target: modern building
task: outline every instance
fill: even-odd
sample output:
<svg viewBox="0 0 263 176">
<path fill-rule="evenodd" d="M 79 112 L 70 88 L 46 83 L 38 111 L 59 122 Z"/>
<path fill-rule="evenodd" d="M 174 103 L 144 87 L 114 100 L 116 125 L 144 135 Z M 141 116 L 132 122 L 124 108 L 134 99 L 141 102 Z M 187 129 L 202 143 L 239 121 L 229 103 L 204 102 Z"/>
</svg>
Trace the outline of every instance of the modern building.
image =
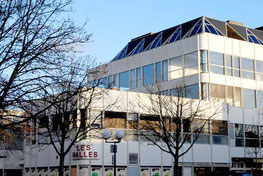
<svg viewBox="0 0 263 176">
<path fill-rule="evenodd" d="M 101 100 L 95 103 L 89 114 L 101 114 L 102 122 L 97 125 L 102 127 L 116 121 L 116 125 L 109 127 L 114 130 L 120 128 L 126 130 L 126 138 L 118 145 L 117 162 L 118 175 L 140 175 L 144 176 L 153 175 L 171 175 L 173 161 L 170 155 L 161 151 L 157 147 L 133 134 L 134 130 L 129 128 L 129 122 L 134 120 L 134 105 L 137 100 L 133 98 L 137 96 L 146 96 L 150 89 L 152 94 L 160 91 L 165 96 L 177 97 L 176 88 L 183 87 L 186 93 L 184 97 L 192 99 L 222 102 L 228 108 L 209 122 L 206 127 L 207 130 L 203 133 L 190 151 L 180 159 L 182 175 L 187 176 L 191 175 L 195 176 L 213 174 L 227 175 L 230 171 L 237 174 L 248 173 L 255 167 L 262 168 L 263 142 L 263 116 L 262 112 L 263 104 L 263 27 L 255 29 L 246 27 L 241 23 L 230 21 L 225 22 L 205 17 L 201 17 L 180 25 L 155 33 L 149 33 L 131 40 L 119 53 L 116 57 L 107 64 L 105 74 L 97 80 L 90 80 L 90 83 L 98 83 L 101 88 L 113 89 Z M 67 156 L 66 165 L 73 175 L 105 175 L 109 176 L 112 171 L 112 153 L 110 153 L 110 144 L 106 144 L 103 140 L 91 140 L 87 143 L 77 144 L 78 147 L 72 149 L 71 154 Z M 57 171 L 58 158 L 52 146 L 47 146 L 43 149 L 33 149 L 28 146 L 25 150 L 31 154 L 25 156 L 22 164 L 27 174 L 35 173 L 37 168 L 39 173 L 43 175 L 50 173 L 55 175 Z M 222 125 L 220 130 L 214 129 L 212 120 L 220 120 Z M 88 145 L 90 149 L 81 151 L 80 156 L 75 154 L 82 145 Z M 105 108 L 117 97 L 119 101 L 111 109 Z M 137 106 L 138 124 L 143 111 Z M 85 156 L 90 152 L 90 156 Z"/>
</svg>

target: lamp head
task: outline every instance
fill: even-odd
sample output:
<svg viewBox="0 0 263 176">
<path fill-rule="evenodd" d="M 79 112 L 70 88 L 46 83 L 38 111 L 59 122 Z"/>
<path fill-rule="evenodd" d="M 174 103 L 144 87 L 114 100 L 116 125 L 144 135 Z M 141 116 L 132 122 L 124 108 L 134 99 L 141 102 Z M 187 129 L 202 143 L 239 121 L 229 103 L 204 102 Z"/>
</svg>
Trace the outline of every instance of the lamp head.
<svg viewBox="0 0 263 176">
<path fill-rule="evenodd" d="M 102 133 L 102 138 L 106 140 L 108 140 L 111 136 L 111 132 L 108 130 L 103 130 Z"/>
<path fill-rule="evenodd" d="M 123 130 L 120 129 L 116 131 L 114 136 L 115 138 L 116 139 L 120 141 L 124 136 L 125 135 Z"/>
</svg>

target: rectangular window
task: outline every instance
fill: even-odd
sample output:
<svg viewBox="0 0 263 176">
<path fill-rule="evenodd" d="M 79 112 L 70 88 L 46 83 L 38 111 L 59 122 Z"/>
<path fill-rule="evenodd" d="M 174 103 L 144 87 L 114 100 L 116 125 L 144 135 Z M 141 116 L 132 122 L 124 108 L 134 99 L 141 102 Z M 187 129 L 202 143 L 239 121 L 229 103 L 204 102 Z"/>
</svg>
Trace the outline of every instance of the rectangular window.
<svg viewBox="0 0 263 176">
<path fill-rule="evenodd" d="M 228 137 L 226 136 L 214 136 L 212 137 L 213 139 L 213 144 L 227 145 L 228 143 Z"/>
<path fill-rule="evenodd" d="M 242 58 L 242 77 L 244 78 L 251 79 L 255 79 L 254 72 L 254 60 L 252 59 Z"/>
<path fill-rule="evenodd" d="M 168 62 L 169 61 L 166 60 L 162 61 L 162 81 L 168 81 Z"/>
<path fill-rule="evenodd" d="M 243 147 L 244 145 L 244 137 L 243 124 L 235 124 L 235 146 L 238 147 Z"/>
<path fill-rule="evenodd" d="M 235 137 L 244 137 L 243 126 L 243 124 L 235 124 Z"/>
<path fill-rule="evenodd" d="M 259 133 L 258 126 L 256 125 L 250 125 L 246 124 L 245 127 L 245 137 L 248 138 L 258 138 L 259 137 Z"/>
<path fill-rule="evenodd" d="M 235 87 L 234 88 L 234 106 L 239 107 L 240 107 L 242 102 L 241 93 L 241 88 Z"/>
<path fill-rule="evenodd" d="M 107 77 L 102 77 L 104 78 L 100 78 L 98 83 L 98 87 L 101 88 L 107 88 Z"/>
<path fill-rule="evenodd" d="M 227 93 L 226 102 L 230 104 L 231 105 L 233 105 L 233 101 L 234 97 L 233 87 L 231 86 L 226 86 L 227 91 L 226 89 Z"/>
<path fill-rule="evenodd" d="M 112 76 L 111 74 L 109 77 L 108 75 L 108 87 L 110 90 L 113 86 L 113 83 Z"/>
<path fill-rule="evenodd" d="M 131 89 L 137 88 L 136 87 L 136 80 L 135 69 L 132 69 L 130 72 L 130 80 L 131 78 L 130 85 Z"/>
<path fill-rule="evenodd" d="M 137 88 L 141 88 L 142 84 L 141 77 L 141 68 L 140 67 L 136 69 L 136 86 Z"/>
<path fill-rule="evenodd" d="M 240 77 L 240 58 L 235 56 L 233 57 L 233 61 L 234 75 L 236 77 Z"/>
<path fill-rule="evenodd" d="M 171 79 L 175 79 L 178 78 L 183 77 L 183 60 L 181 56 L 179 57 L 173 58 L 169 60 L 169 77 L 170 81 Z"/>
<path fill-rule="evenodd" d="M 118 83 L 118 74 L 114 74 L 113 77 L 113 87 L 115 88 L 119 88 Z"/>
<path fill-rule="evenodd" d="M 210 50 L 209 54 L 210 58 L 210 72 L 218 74 L 224 74 L 224 54 L 215 52 L 211 52 Z"/>
<path fill-rule="evenodd" d="M 212 120 L 211 122 L 212 126 L 212 134 L 219 135 L 228 135 L 228 125 L 227 121 L 216 120 Z"/>
<path fill-rule="evenodd" d="M 248 108 L 256 108 L 256 104 L 255 100 L 257 99 L 255 97 L 256 93 L 255 95 L 255 90 L 249 89 L 244 89 L 243 87 L 242 91 L 243 95 L 243 107 Z"/>
<path fill-rule="evenodd" d="M 224 99 L 225 97 L 225 86 L 223 85 L 215 84 L 211 84 L 211 97 L 217 98 L 221 98 Z"/>
<path fill-rule="evenodd" d="M 149 64 L 151 65 L 144 66 L 143 69 L 143 85 L 145 85 L 145 86 L 154 84 L 154 64 Z"/>
<path fill-rule="evenodd" d="M 124 112 L 105 111 L 104 116 L 105 116 L 104 119 L 104 127 L 107 128 L 117 128 L 126 129 L 126 113 Z"/>
<path fill-rule="evenodd" d="M 202 72 L 208 72 L 207 65 L 208 61 L 207 63 L 207 51 L 202 50 L 201 53 L 201 64 Z"/>
<path fill-rule="evenodd" d="M 129 71 L 125 71 L 127 72 L 123 72 L 119 74 L 120 78 L 120 80 L 118 81 L 120 81 L 119 85 L 120 83 L 120 90 L 129 90 Z"/>
<path fill-rule="evenodd" d="M 186 98 L 199 99 L 199 84 L 194 84 L 196 85 L 192 85 L 186 86 L 185 94 Z"/>
<path fill-rule="evenodd" d="M 196 52 L 193 53 L 184 55 L 184 75 L 187 76 L 191 75 L 199 73 L 198 72 L 198 53 Z"/>
<path fill-rule="evenodd" d="M 257 91 L 257 107 L 258 109 L 262 109 L 263 107 L 263 91 Z"/>
<path fill-rule="evenodd" d="M 157 83 L 161 82 L 162 74 L 161 66 L 161 62 L 157 62 L 156 64 L 155 62 L 155 82 Z"/>
<path fill-rule="evenodd" d="M 257 80 L 263 81 L 263 61 L 258 61 L 257 59 L 256 64 L 256 68 L 257 76 Z"/>
</svg>

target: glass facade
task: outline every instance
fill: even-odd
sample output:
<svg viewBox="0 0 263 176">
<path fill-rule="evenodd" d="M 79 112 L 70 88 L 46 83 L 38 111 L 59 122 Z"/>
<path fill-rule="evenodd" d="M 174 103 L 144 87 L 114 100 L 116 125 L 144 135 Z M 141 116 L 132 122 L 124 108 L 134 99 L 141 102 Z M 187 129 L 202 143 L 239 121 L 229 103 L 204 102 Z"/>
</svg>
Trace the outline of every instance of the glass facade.
<svg viewBox="0 0 263 176">
<path fill-rule="evenodd" d="M 251 79 L 255 79 L 254 72 L 254 60 L 245 58 L 242 58 L 242 77 L 244 78 Z"/>
<path fill-rule="evenodd" d="M 154 71 L 154 64 L 149 64 L 151 65 L 144 66 L 143 69 L 143 85 L 145 86 L 154 84 L 154 74 L 155 76 Z"/>
<path fill-rule="evenodd" d="M 155 78 L 157 83 L 161 82 L 162 77 L 161 62 L 157 62 L 156 64 L 155 62 Z"/>
<path fill-rule="evenodd" d="M 256 95 L 255 90 L 249 89 L 242 89 L 243 101 L 243 107 L 248 108 L 256 108 Z"/>
<path fill-rule="evenodd" d="M 119 74 L 120 78 L 119 79 L 120 90 L 129 90 L 129 71 L 125 71 L 127 72 L 123 72 Z"/>
<path fill-rule="evenodd" d="M 183 77 L 183 60 L 182 56 L 178 56 L 180 57 L 173 58 L 169 60 L 169 78 L 170 80 L 178 78 Z"/>
<path fill-rule="evenodd" d="M 193 52 L 195 53 L 192 53 L 184 55 L 184 76 L 189 76 L 195 74 L 199 73 L 198 72 L 198 52 Z"/>
<path fill-rule="evenodd" d="M 136 88 L 136 80 L 135 69 L 132 69 L 130 72 L 130 88 L 132 89 Z"/>
<path fill-rule="evenodd" d="M 169 61 L 166 60 L 162 61 L 162 81 L 168 81 L 168 62 Z"/>
<path fill-rule="evenodd" d="M 209 54 L 210 58 L 210 72 L 220 74 L 224 74 L 224 55 L 221 53 L 211 52 L 210 50 Z"/>
<path fill-rule="evenodd" d="M 140 67 L 136 69 L 136 88 L 141 88 L 142 84 L 142 79 L 141 68 Z"/>
<path fill-rule="evenodd" d="M 114 74 L 113 77 L 113 87 L 115 88 L 119 88 L 118 81 L 118 74 Z"/>
</svg>

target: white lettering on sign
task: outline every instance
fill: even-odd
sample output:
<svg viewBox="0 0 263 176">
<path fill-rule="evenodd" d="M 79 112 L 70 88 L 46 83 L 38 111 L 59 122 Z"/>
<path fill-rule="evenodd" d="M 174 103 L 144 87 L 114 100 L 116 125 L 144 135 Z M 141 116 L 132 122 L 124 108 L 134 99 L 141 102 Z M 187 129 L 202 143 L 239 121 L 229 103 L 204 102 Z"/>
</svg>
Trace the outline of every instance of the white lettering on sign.
<svg viewBox="0 0 263 176">
<path fill-rule="evenodd" d="M 72 152 L 72 158 L 76 160 L 77 159 L 98 159 L 98 152 L 91 149 L 93 148 L 90 147 L 93 147 L 89 144 L 81 144 L 76 146 L 76 151 Z"/>
</svg>

